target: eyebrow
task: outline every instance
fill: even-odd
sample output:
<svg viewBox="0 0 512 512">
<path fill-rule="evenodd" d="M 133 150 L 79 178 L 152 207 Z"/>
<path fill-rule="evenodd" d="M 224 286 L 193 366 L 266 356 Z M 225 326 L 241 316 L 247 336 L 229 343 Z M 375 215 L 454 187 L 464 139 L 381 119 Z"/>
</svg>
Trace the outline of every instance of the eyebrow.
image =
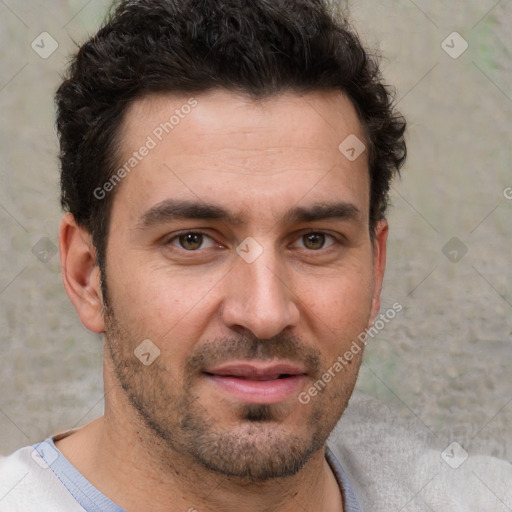
<svg viewBox="0 0 512 512">
<path fill-rule="evenodd" d="M 351 203 L 343 202 L 336 202 L 334 203 L 327 203 L 315 204 L 309 207 L 296 207 L 290 210 L 285 216 L 285 222 L 292 224 L 302 222 L 310 222 L 322 220 L 333 219 L 348 221 L 355 221 L 362 222 L 363 217 L 362 213 L 358 207 Z"/>
<path fill-rule="evenodd" d="M 232 224 L 243 224 L 242 217 L 233 214 L 221 207 L 211 204 L 186 200 L 164 200 L 143 213 L 140 217 L 137 226 L 142 229 L 169 222 L 175 220 L 194 219 L 201 220 L 217 220 L 226 222 Z"/>
<path fill-rule="evenodd" d="M 235 225 L 245 224 L 246 220 L 243 215 L 235 214 L 220 206 L 187 200 L 172 200 L 168 199 L 161 202 L 147 210 L 140 217 L 136 227 L 145 229 L 175 220 L 216 220 Z M 303 222 L 310 222 L 329 219 L 337 219 L 347 221 L 355 221 L 362 222 L 363 217 L 359 208 L 352 203 L 342 202 L 318 203 L 308 207 L 294 207 L 285 214 L 283 222 L 291 224 Z"/>
</svg>

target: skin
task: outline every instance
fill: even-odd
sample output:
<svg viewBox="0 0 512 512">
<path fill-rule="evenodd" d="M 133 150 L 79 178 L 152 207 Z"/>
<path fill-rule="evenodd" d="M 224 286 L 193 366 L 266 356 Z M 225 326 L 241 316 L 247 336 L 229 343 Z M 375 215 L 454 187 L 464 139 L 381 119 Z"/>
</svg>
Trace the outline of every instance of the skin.
<svg viewBox="0 0 512 512">
<path fill-rule="evenodd" d="M 324 456 L 325 442 L 346 407 L 357 378 L 362 351 L 306 405 L 297 400 L 298 392 L 307 390 L 377 316 L 385 261 L 387 222 L 379 222 L 372 240 L 369 228 L 369 175 L 366 153 L 350 162 L 337 147 L 351 133 L 364 140 L 363 130 L 351 102 L 339 92 L 288 93 L 258 102 L 230 92 L 217 90 L 195 96 L 199 104 L 138 165 L 115 189 L 106 261 L 107 304 L 102 296 L 94 246 L 88 233 L 68 213 L 62 221 L 59 235 L 64 286 L 85 327 L 104 336 L 105 415 L 56 443 L 59 449 L 93 485 L 129 512 L 152 511 L 307 511 L 338 512 L 343 510 L 341 494 Z M 247 404 L 212 385 L 203 372 L 206 367 L 237 359 L 263 361 L 285 360 L 304 365 L 308 372 L 296 393 L 275 404 Z M 126 158 L 143 144 L 149 134 L 189 97 L 160 95 L 143 98 L 129 107 L 122 129 L 122 148 Z M 167 200 L 184 200 L 218 205 L 238 217 L 232 220 L 159 218 L 159 222 L 143 223 L 144 213 Z M 287 219 L 286 214 L 293 208 L 340 202 L 350 205 L 355 215 L 309 221 Z M 132 352 L 145 338 L 153 341 L 161 355 L 147 367 Z M 248 236 L 256 240 L 263 252 L 253 263 L 247 263 L 235 250 Z M 178 238 L 185 232 L 198 230 L 207 236 L 187 238 Z"/>
</svg>

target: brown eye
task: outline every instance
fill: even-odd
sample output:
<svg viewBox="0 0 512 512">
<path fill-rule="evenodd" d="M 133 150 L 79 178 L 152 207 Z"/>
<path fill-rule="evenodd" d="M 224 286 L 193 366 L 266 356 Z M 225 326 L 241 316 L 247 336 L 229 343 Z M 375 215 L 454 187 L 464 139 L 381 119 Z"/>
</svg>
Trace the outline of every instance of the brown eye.
<svg viewBox="0 0 512 512">
<path fill-rule="evenodd" d="M 195 250 L 201 247 L 203 240 L 203 235 L 199 233 L 188 233 L 178 237 L 179 243 L 182 248 L 188 250 Z"/>
<path fill-rule="evenodd" d="M 204 250 L 220 247 L 212 237 L 200 231 L 182 231 L 166 241 L 165 243 L 172 246 L 181 251 L 196 252 L 199 254 L 203 254 Z"/>
<path fill-rule="evenodd" d="M 326 236 L 322 233 L 308 233 L 302 237 L 304 245 L 307 249 L 314 250 L 322 249 L 325 243 Z"/>
</svg>

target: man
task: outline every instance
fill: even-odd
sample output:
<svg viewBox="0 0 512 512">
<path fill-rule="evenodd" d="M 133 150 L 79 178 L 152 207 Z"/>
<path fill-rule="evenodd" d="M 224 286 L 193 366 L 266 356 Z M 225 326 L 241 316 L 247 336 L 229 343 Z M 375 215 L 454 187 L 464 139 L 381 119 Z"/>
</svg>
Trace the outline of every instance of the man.
<svg viewBox="0 0 512 512">
<path fill-rule="evenodd" d="M 404 123 L 381 82 L 377 64 L 370 59 L 349 27 L 317 0 L 255 0 L 247 3 L 235 0 L 134 0 L 120 2 L 103 28 L 80 48 L 57 95 L 63 207 L 68 211 L 60 226 L 61 265 L 65 289 L 85 327 L 104 336 L 105 414 L 88 425 L 22 449 L 0 462 L 0 511 L 261 511 L 354 512 L 371 502 L 371 510 L 428 510 L 466 510 L 479 504 L 453 488 L 437 486 L 429 496 L 421 496 L 416 477 L 389 486 L 371 484 L 385 465 L 376 463 L 368 475 L 349 444 L 328 447 L 327 440 L 345 410 L 354 387 L 363 352 L 365 333 L 379 313 L 388 228 L 384 213 L 390 181 L 405 159 Z M 416 460 L 422 470 L 434 466 L 428 457 Z M 510 477 L 508 465 L 492 474 Z"/>
</svg>

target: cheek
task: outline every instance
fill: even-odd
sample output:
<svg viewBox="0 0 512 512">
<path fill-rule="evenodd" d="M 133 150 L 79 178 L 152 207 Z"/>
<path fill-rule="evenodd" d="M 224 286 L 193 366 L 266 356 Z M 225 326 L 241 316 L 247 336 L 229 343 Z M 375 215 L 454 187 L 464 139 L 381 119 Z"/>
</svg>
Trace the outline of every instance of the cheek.
<svg viewBox="0 0 512 512">
<path fill-rule="evenodd" d="M 185 334 L 191 337 L 203 327 L 201 322 L 208 318 L 208 312 L 204 310 L 208 304 L 208 295 L 222 276 L 199 275 L 192 279 L 190 275 L 183 275 L 177 268 L 171 269 L 161 265 L 148 265 L 147 262 L 140 261 L 130 264 L 126 261 L 108 275 L 108 285 L 115 312 L 137 337 L 149 338 L 162 344 L 167 343 L 175 337 L 183 338 Z"/>
<path fill-rule="evenodd" d="M 304 304 L 313 314 L 308 315 L 317 322 L 327 338 L 334 340 L 334 344 L 339 348 L 340 341 L 348 342 L 362 332 L 367 327 L 370 316 L 373 293 L 373 280 L 370 272 L 355 268 L 352 272 L 347 272 L 337 277 L 333 276 L 329 279 L 320 281 L 314 286 L 309 286 L 304 291 L 302 299 Z"/>
</svg>

